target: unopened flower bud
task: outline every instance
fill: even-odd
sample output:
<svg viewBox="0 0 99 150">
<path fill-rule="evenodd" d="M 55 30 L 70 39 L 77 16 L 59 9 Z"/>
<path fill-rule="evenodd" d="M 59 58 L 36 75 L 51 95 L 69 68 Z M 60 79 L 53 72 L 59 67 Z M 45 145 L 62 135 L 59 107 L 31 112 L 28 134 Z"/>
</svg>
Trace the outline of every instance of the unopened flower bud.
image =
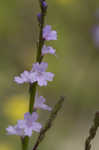
<svg viewBox="0 0 99 150">
<path fill-rule="evenodd" d="M 48 6 L 45 0 L 44 2 L 43 0 L 42 5 L 45 10 L 46 10 Z"/>
<path fill-rule="evenodd" d="M 41 23 L 41 19 L 42 17 L 41 13 L 38 13 L 37 16 L 38 22 Z"/>
</svg>

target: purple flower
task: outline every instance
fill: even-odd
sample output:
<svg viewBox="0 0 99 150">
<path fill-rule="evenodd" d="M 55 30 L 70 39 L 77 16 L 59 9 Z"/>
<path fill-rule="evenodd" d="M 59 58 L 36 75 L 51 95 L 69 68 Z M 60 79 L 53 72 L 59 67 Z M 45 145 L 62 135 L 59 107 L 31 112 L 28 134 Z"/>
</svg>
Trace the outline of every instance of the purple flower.
<svg viewBox="0 0 99 150">
<path fill-rule="evenodd" d="M 32 133 L 33 131 L 40 132 L 40 130 L 42 127 L 43 126 L 39 123 L 35 121 L 38 119 L 38 114 L 35 112 L 34 111 L 31 115 L 28 111 L 26 114 L 25 112 L 24 119 L 25 120 L 19 120 L 17 121 L 17 125 L 15 126 L 8 126 L 10 127 L 6 128 L 6 132 L 7 131 L 9 135 L 18 135 L 23 137 L 26 136 L 30 136 L 28 137 L 32 136 Z"/>
<path fill-rule="evenodd" d="M 44 0 L 42 3 L 43 8 L 46 10 L 47 6 L 48 6 L 46 2 Z"/>
<path fill-rule="evenodd" d="M 20 74 L 22 75 L 14 77 L 14 81 L 19 84 L 28 83 L 32 83 L 33 81 L 31 75 L 31 73 L 27 71 L 25 71 L 22 73 Z"/>
<path fill-rule="evenodd" d="M 28 112 L 24 114 L 24 120 L 18 120 L 18 124 L 17 122 L 19 128 L 24 129 L 24 135 L 28 136 L 32 136 L 32 133 L 33 131 L 40 132 L 41 127 L 42 127 L 40 123 L 36 122 L 36 121 L 38 118 L 38 114 L 35 112 L 34 112 L 31 114 Z"/>
<path fill-rule="evenodd" d="M 17 124 L 16 126 L 8 126 L 10 127 L 6 128 L 7 133 L 8 131 L 8 135 L 16 135 L 24 137 L 24 129 L 23 128 L 19 128 Z"/>
<path fill-rule="evenodd" d="M 25 130 L 24 131 L 26 136 L 32 136 L 32 133 L 33 131 L 40 132 L 40 130 L 42 127 L 43 126 L 39 123 L 35 121 L 38 119 L 38 114 L 35 112 L 34 111 L 31 115 L 28 111 L 24 116 L 25 124 Z"/>
<path fill-rule="evenodd" d="M 41 23 L 42 15 L 43 14 L 39 13 L 37 14 L 37 18 L 39 22 L 40 23 Z"/>
<path fill-rule="evenodd" d="M 54 74 L 49 72 L 45 72 L 48 66 L 48 64 L 43 62 L 39 64 L 40 63 L 37 63 L 33 64 L 32 73 L 33 71 L 33 78 L 34 82 L 38 82 L 38 85 L 41 86 L 47 86 L 47 81 L 52 81 L 54 76 Z"/>
<path fill-rule="evenodd" d="M 46 100 L 45 99 L 43 96 L 38 96 L 38 94 L 36 93 L 34 107 L 34 109 L 39 109 L 39 108 L 50 111 L 52 110 L 52 108 L 45 104 L 44 104 Z"/>
<path fill-rule="evenodd" d="M 48 5 L 47 4 L 45 0 L 40 0 L 41 4 L 44 9 L 46 9 Z"/>
<path fill-rule="evenodd" d="M 38 63 L 34 63 L 32 67 L 32 72 L 45 72 L 48 67 L 48 63 L 42 62 L 40 64 Z"/>
<path fill-rule="evenodd" d="M 27 83 L 31 83 L 38 82 L 38 85 L 41 86 L 46 86 L 47 85 L 47 81 L 52 81 L 54 76 L 54 74 L 49 72 L 46 72 L 46 70 L 48 66 L 48 64 L 43 62 L 41 64 L 37 63 L 33 64 L 32 70 L 30 72 L 26 71 L 23 72 L 23 74 L 22 72 L 20 76 L 14 78 L 14 81 L 19 84 Z"/>
<path fill-rule="evenodd" d="M 57 40 L 57 32 L 53 30 L 52 30 L 50 25 L 46 25 L 43 29 L 43 36 L 44 40 L 50 41 L 51 40 Z"/>
<path fill-rule="evenodd" d="M 44 45 L 42 49 L 42 55 L 49 54 L 55 55 L 56 50 L 54 49 L 50 46 L 48 46 Z"/>
<path fill-rule="evenodd" d="M 8 135 L 12 135 L 16 134 L 16 131 L 14 126 L 8 126 L 8 128 L 6 128 L 6 130 L 8 133 Z"/>
<path fill-rule="evenodd" d="M 93 40 L 94 43 L 96 47 L 99 47 L 99 25 L 95 25 L 93 28 L 92 32 Z"/>
</svg>

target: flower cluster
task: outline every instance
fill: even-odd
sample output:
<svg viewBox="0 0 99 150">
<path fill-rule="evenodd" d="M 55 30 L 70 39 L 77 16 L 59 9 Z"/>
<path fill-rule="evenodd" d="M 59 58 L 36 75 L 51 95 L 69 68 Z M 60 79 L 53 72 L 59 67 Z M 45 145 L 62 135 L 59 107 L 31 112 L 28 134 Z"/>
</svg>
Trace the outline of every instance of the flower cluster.
<svg viewBox="0 0 99 150">
<path fill-rule="evenodd" d="M 32 136 L 32 133 L 33 131 L 40 132 L 40 130 L 42 126 L 40 123 L 36 122 L 36 121 L 38 118 L 38 114 L 35 112 L 34 112 L 31 114 L 28 112 L 24 114 L 24 120 L 19 120 L 17 121 L 17 125 L 13 126 L 10 126 L 6 129 L 9 135 L 15 135 L 13 134 L 18 135 L 23 137 L 26 136 Z"/>
<path fill-rule="evenodd" d="M 37 118 L 38 120 L 38 116 L 37 112 L 34 112 L 31 114 L 28 112 L 24 114 L 24 120 L 18 120 L 16 125 L 14 126 L 9 126 L 6 130 L 8 133 L 8 135 L 18 135 L 23 137 L 26 136 L 30 136 L 28 137 L 32 136 L 32 133 L 33 131 L 40 132 L 40 130 L 42 126 L 40 123 L 36 122 Z M 52 108 L 45 104 L 45 100 L 46 101 L 44 97 L 42 96 L 38 96 L 37 92 L 35 98 L 34 109 L 35 111 L 40 108 L 44 110 L 46 110 L 51 111 L 52 109 Z"/>
<path fill-rule="evenodd" d="M 37 82 L 39 86 L 46 86 L 47 85 L 47 81 L 52 81 L 54 76 L 54 74 L 49 72 L 46 72 L 46 70 L 48 66 L 48 64 L 44 62 L 40 63 L 40 65 L 37 61 L 37 63 L 33 64 L 32 70 L 30 71 L 24 71 L 23 74 L 22 72 L 20 76 L 14 78 L 14 81 L 19 84 L 28 83 L 32 83 Z"/>
<path fill-rule="evenodd" d="M 41 109 L 51 111 L 52 109 L 52 108 L 45 104 L 46 99 L 42 96 L 38 96 L 37 92 L 36 91 L 35 101 L 34 99 L 33 113 L 28 112 L 24 114 L 24 120 L 18 120 L 16 125 L 14 126 L 10 126 L 6 129 L 9 135 L 18 135 L 23 137 L 28 136 L 32 136 L 33 131 L 40 132 L 40 130 L 42 127 L 42 125 L 40 123 L 36 122 L 38 118 L 37 109 Z M 28 83 L 31 85 L 32 85 L 36 82 L 38 86 L 47 86 L 48 81 L 52 81 L 54 76 L 54 74 L 50 72 L 46 72 L 46 70 L 48 67 L 48 63 L 44 62 L 37 62 L 32 65 L 32 69 L 29 71 L 25 70 L 24 72 L 19 75 L 21 76 L 16 76 L 14 77 L 14 81 L 18 84 Z M 46 26 L 42 28 L 42 41 L 38 41 L 41 42 L 43 41 L 43 44 L 40 50 L 41 51 L 41 55 L 40 57 L 44 56 L 47 54 L 56 55 L 56 51 L 53 47 L 49 46 L 46 46 L 45 43 L 47 41 L 53 40 L 57 40 L 57 32 L 53 30 L 52 29 L 50 25 L 46 25 Z M 40 0 L 41 4 L 41 9 L 45 12 L 46 12 L 47 6 L 47 2 L 46 4 L 45 0 Z M 40 13 L 37 15 L 39 23 L 41 23 L 42 17 L 42 13 Z M 32 92 L 34 92 L 33 90 Z"/>
</svg>

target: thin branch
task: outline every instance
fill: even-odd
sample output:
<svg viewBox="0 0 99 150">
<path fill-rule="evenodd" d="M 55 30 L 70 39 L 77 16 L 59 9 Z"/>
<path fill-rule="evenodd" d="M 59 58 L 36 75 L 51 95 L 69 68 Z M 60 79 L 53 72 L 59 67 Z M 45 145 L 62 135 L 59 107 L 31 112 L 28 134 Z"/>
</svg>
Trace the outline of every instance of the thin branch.
<svg viewBox="0 0 99 150">
<path fill-rule="evenodd" d="M 91 148 L 91 141 L 94 139 L 99 126 L 99 110 L 97 113 L 96 111 L 95 117 L 93 121 L 93 124 L 89 131 L 89 135 L 85 142 L 85 150 L 90 150 Z"/>
<path fill-rule="evenodd" d="M 37 150 L 37 149 L 39 145 L 43 140 L 45 137 L 46 132 L 52 127 L 52 124 L 56 117 L 58 113 L 61 108 L 64 101 L 64 97 L 61 97 L 59 101 L 57 103 L 53 109 L 49 118 L 46 123 L 44 128 L 42 128 L 42 130 L 40 132 L 36 142 L 32 150 Z"/>
</svg>

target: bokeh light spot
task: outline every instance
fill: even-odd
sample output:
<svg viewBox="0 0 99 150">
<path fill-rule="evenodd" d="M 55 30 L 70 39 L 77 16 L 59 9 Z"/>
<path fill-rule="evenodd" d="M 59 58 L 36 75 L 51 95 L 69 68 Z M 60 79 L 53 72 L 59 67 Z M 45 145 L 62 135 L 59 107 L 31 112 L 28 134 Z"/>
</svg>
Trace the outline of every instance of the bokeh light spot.
<svg viewBox="0 0 99 150">
<path fill-rule="evenodd" d="M 28 111 L 28 101 L 25 96 L 19 95 L 18 96 L 14 96 L 10 98 L 7 100 L 6 101 L 4 104 L 4 113 L 8 119 L 12 121 L 16 121 L 18 119 L 23 119 L 24 115 L 24 113 Z"/>
<path fill-rule="evenodd" d="M 13 149 L 9 144 L 5 143 L 0 143 L 0 150 L 13 150 Z"/>
</svg>

